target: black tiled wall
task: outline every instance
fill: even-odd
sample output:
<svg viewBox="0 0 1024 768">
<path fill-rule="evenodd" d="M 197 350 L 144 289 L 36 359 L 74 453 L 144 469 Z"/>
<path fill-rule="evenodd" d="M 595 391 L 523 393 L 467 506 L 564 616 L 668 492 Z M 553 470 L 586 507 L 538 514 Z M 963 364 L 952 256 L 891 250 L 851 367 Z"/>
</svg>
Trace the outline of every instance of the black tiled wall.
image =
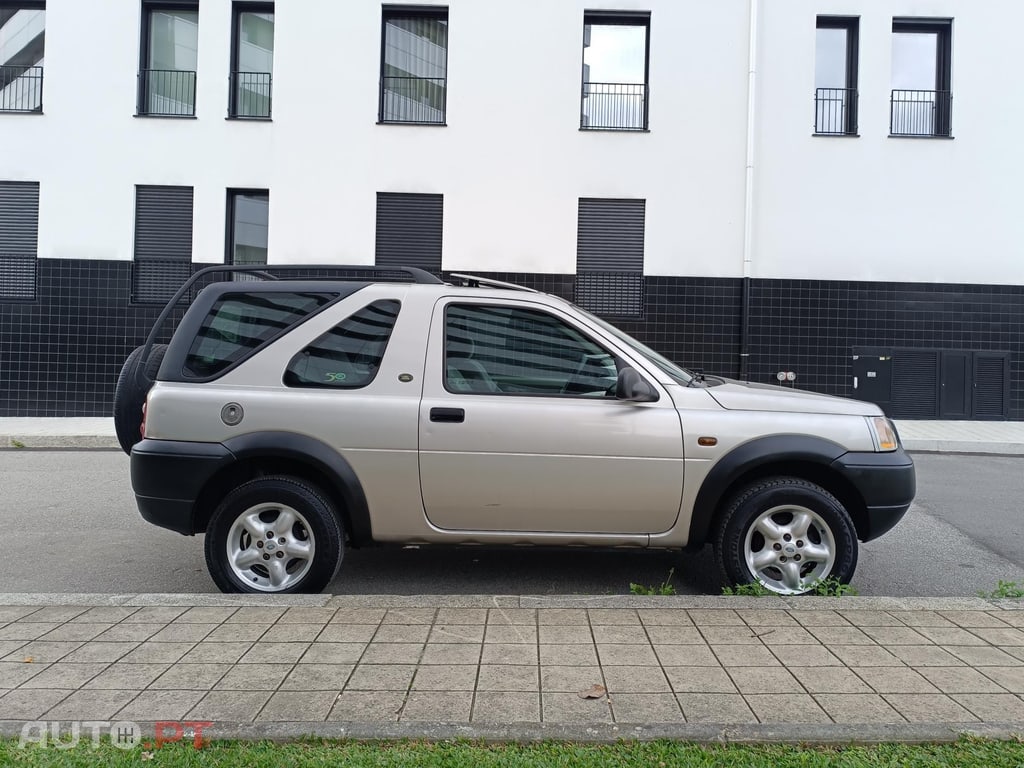
<svg viewBox="0 0 1024 768">
<path fill-rule="evenodd" d="M 1002 286 L 783 280 L 751 280 L 749 316 L 749 379 L 774 384 L 777 370 L 796 371 L 798 388 L 850 396 L 852 347 L 906 347 L 1006 351 L 1011 353 L 1010 418 L 1024 420 L 1024 286 Z M 143 342 L 161 306 L 130 304 L 131 262 L 40 259 L 36 302 L 0 302 L 0 416 L 109 416 L 114 386 L 122 362 L 131 350 Z M 734 377 L 740 373 L 742 282 L 739 278 L 646 277 L 643 318 L 608 318 L 671 359 L 693 368 Z M 519 283 L 571 299 L 574 294 L 574 276 L 489 273 L 493 278 Z"/>
</svg>

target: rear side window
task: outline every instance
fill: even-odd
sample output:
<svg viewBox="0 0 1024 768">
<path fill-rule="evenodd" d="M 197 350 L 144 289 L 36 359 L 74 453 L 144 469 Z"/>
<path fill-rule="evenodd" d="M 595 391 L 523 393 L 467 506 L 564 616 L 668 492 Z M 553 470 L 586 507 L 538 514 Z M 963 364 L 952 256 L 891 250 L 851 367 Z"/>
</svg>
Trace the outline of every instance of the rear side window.
<svg viewBox="0 0 1024 768">
<path fill-rule="evenodd" d="M 374 379 L 381 363 L 400 308 L 398 300 L 383 300 L 373 302 L 347 318 L 293 357 L 285 372 L 284 383 L 291 387 L 350 389 L 366 386 Z"/>
<path fill-rule="evenodd" d="M 187 376 L 205 378 L 217 375 L 249 355 L 269 340 L 283 333 L 334 299 L 334 294 L 271 292 L 258 293 L 247 292 L 226 294 L 216 301 L 203 322 L 186 358 L 183 372 Z"/>
</svg>

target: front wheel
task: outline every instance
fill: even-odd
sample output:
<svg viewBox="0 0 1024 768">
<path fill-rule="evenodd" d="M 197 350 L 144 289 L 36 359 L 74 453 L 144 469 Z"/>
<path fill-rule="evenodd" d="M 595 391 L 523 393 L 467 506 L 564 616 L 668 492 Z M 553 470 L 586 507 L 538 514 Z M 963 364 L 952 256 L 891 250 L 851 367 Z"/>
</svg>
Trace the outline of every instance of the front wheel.
<svg viewBox="0 0 1024 768">
<path fill-rule="evenodd" d="M 315 487 L 298 478 L 279 476 L 256 479 L 243 484 L 227 495 L 212 516 L 206 533 L 205 552 L 210 576 L 222 592 L 291 593 L 319 593 L 328 585 L 340 568 L 344 546 L 341 524 L 331 505 Z"/>
<path fill-rule="evenodd" d="M 812 591 L 818 582 L 831 578 L 845 584 L 852 578 L 858 560 L 858 544 L 854 526 L 847 511 L 837 499 L 819 486 L 798 478 L 776 477 L 759 481 L 739 491 L 729 502 L 718 529 L 715 548 L 720 568 L 728 585 L 756 582 L 775 593 L 786 595 L 803 594 Z"/>
</svg>

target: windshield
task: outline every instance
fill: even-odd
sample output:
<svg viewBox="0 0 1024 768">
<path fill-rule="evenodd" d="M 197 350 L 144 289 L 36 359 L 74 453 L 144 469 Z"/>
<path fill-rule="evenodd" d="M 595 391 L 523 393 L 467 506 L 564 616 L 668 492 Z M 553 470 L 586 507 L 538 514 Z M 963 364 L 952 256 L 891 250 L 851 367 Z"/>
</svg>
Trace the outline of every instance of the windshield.
<svg viewBox="0 0 1024 768">
<path fill-rule="evenodd" d="M 573 304 L 576 310 L 648 360 L 676 381 L 685 385 L 690 385 L 696 377 L 693 373 L 679 366 L 635 339 L 613 325 Z"/>
</svg>

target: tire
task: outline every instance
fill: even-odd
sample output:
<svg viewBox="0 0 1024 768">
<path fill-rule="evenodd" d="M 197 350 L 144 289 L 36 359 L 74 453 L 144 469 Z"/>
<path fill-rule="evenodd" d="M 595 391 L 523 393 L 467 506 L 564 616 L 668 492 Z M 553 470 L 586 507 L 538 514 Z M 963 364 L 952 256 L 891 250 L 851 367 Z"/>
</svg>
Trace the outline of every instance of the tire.
<svg viewBox="0 0 1024 768">
<path fill-rule="evenodd" d="M 144 366 L 141 359 L 145 347 L 138 347 L 130 353 L 122 368 L 115 386 L 114 399 L 114 416 L 115 432 L 120 445 L 125 454 L 130 454 L 132 447 L 141 440 L 142 408 L 150 389 L 155 381 L 158 370 L 166 352 L 167 345 L 154 344 Z"/>
<path fill-rule="evenodd" d="M 257 593 L 270 594 L 319 593 L 330 583 L 340 568 L 344 551 L 344 538 L 341 524 L 331 505 L 313 485 L 295 477 L 275 476 L 252 480 L 241 485 L 227 495 L 213 514 L 206 532 L 205 553 L 209 573 L 219 589 L 226 593 Z M 289 514 L 294 522 L 286 532 L 275 529 L 283 514 Z M 307 557 L 300 554 L 302 549 L 307 550 Z"/>
<path fill-rule="evenodd" d="M 824 489 L 808 481 L 791 477 L 775 477 L 759 481 L 741 490 L 729 501 L 717 531 L 715 549 L 719 566 L 727 586 L 758 582 L 772 592 L 788 595 L 806 594 L 819 580 L 836 579 L 845 584 L 853 577 L 858 557 L 858 543 L 854 526 L 848 513 L 839 501 Z"/>
</svg>

